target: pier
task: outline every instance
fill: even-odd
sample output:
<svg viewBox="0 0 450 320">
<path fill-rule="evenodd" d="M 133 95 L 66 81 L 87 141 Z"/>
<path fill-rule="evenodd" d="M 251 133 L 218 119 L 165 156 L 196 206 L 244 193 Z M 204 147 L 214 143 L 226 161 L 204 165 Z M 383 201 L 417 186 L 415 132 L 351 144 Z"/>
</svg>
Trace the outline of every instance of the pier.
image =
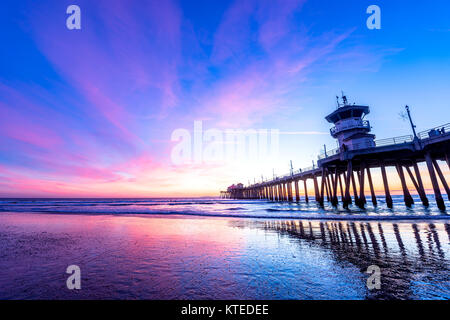
<svg viewBox="0 0 450 320">
<path fill-rule="evenodd" d="M 388 207 L 392 209 L 393 203 L 386 168 L 393 167 L 398 174 L 401 184 L 405 205 L 410 208 L 414 203 L 407 180 L 409 179 L 417 192 L 423 205 L 428 207 L 429 203 L 418 164 L 425 163 L 432 186 L 437 206 L 441 210 L 446 210 L 440 184 L 450 201 L 450 191 L 448 183 L 438 162 L 443 160 L 450 169 L 450 123 L 417 133 L 407 105 L 406 110 L 414 134 L 385 139 L 375 140 L 375 136 L 371 132 L 372 127 L 365 117 L 370 111 L 368 106 L 349 104 L 344 95 L 335 110 L 324 119 L 335 125 L 330 130 L 330 134 L 338 140 L 339 147 L 318 156 L 317 165 L 308 168 L 297 170 L 285 175 L 245 186 L 241 184 L 232 185 L 227 190 L 220 193 L 222 198 L 235 199 L 264 199 L 274 201 L 309 202 L 307 186 L 307 181 L 312 180 L 314 189 L 315 201 L 323 207 L 325 200 L 336 206 L 341 202 L 344 208 L 348 208 L 349 204 L 353 203 L 363 209 L 367 202 L 365 190 L 370 191 L 370 201 L 377 207 L 377 199 L 374 188 L 371 169 L 379 168 L 381 173 L 384 188 L 385 200 Z M 304 198 L 300 197 L 300 188 L 303 188 Z"/>
</svg>

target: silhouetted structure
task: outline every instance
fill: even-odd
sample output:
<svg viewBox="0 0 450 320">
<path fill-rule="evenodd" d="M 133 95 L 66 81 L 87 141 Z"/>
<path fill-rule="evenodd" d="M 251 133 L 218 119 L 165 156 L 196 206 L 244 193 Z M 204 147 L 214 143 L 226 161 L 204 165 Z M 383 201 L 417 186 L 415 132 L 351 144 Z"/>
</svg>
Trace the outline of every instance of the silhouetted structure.
<svg viewBox="0 0 450 320">
<path fill-rule="evenodd" d="M 309 201 L 306 181 L 312 178 L 314 187 L 315 199 L 322 206 L 325 198 L 336 206 L 338 202 L 338 190 L 344 207 L 353 202 L 362 208 L 366 205 L 365 189 L 367 180 L 370 191 L 372 203 L 376 206 L 377 201 L 372 180 L 371 168 L 380 168 L 384 187 L 386 203 L 388 207 L 392 208 L 393 204 L 386 172 L 386 166 L 395 167 L 400 179 L 406 206 L 410 207 L 414 202 L 407 185 L 405 170 L 418 193 L 423 204 L 428 207 L 429 203 L 423 184 L 421 175 L 417 163 L 426 162 L 437 205 L 442 210 L 446 209 L 439 185 L 440 181 L 450 201 L 450 190 L 447 182 L 437 161 L 442 159 L 450 168 L 450 123 L 416 134 L 415 127 L 412 122 L 408 107 L 406 107 L 413 131 L 413 135 L 409 135 L 375 141 L 375 137 L 371 132 L 371 125 L 364 118 L 370 111 L 368 106 L 349 104 L 343 95 L 343 103 L 338 103 L 338 108 L 325 118 L 329 122 L 335 124 L 330 130 L 331 135 L 338 140 L 339 147 L 320 155 L 316 166 L 290 173 L 290 174 L 240 188 L 230 188 L 226 191 L 221 192 L 221 197 L 236 199 L 268 199 L 274 201 L 294 201 L 293 184 L 295 189 L 295 201 L 300 202 L 299 182 L 303 181 L 305 201 Z M 351 194 L 353 190 L 353 199 Z"/>
</svg>

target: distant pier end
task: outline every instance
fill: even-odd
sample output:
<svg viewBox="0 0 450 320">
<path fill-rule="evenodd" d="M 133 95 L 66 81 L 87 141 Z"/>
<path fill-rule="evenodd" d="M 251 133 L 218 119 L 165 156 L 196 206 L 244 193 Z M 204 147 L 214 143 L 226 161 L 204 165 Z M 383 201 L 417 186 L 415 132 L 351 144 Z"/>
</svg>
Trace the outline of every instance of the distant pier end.
<svg viewBox="0 0 450 320">
<path fill-rule="evenodd" d="M 437 206 L 442 210 L 446 210 L 439 183 L 440 182 L 450 201 L 450 190 L 445 177 L 439 165 L 438 160 L 445 161 L 450 169 L 450 123 L 417 133 L 407 106 L 406 108 L 412 128 L 413 135 L 408 135 L 379 140 L 375 140 L 375 135 L 371 133 L 371 127 L 369 122 L 363 118 L 371 111 L 368 106 L 349 104 L 344 95 L 341 103 L 338 99 L 337 109 L 324 118 L 334 125 L 330 130 L 330 134 L 337 139 L 339 147 L 330 151 L 326 151 L 318 157 L 317 166 L 298 170 L 282 176 L 246 186 L 239 184 L 230 186 L 227 190 L 221 192 L 221 198 L 238 199 L 267 199 L 273 201 L 301 201 L 299 188 L 303 185 L 304 191 L 304 201 L 309 202 L 306 180 L 313 179 L 315 201 L 323 206 L 325 199 L 335 206 L 339 203 L 338 193 L 340 193 L 340 200 L 345 208 L 353 202 L 363 209 L 367 202 L 365 194 L 366 182 L 368 185 L 373 205 L 377 206 L 377 201 L 372 180 L 371 168 L 380 168 L 384 189 L 386 205 L 391 209 L 393 204 L 386 172 L 386 167 L 395 167 L 401 182 L 405 205 L 411 207 L 414 202 L 409 190 L 407 182 L 408 177 L 419 195 L 423 205 L 428 206 L 429 202 L 418 166 L 419 162 L 425 162 L 432 185 Z"/>
</svg>

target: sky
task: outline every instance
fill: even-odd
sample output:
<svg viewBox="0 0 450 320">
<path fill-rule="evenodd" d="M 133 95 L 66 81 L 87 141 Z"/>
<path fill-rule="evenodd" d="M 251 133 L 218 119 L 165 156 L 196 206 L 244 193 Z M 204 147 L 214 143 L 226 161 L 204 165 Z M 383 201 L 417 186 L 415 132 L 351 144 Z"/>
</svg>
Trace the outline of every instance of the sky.
<svg viewBox="0 0 450 320">
<path fill-rule="evenodd" d="M 253 181 L 289 172 L 291 160 L 295 169 L 311 166 L 326 145 L 328 150 L 336 147 L 336 142 L 329 134 L 330 124 L 323 118 L 336 108 L 335 97 L 343 91 L 351 102 L 369 105 L 372 111 L 368 116 L 377 139 L 411 134 L 411 127 L 399 115 L 408 103 L 419 131 L 447 123 L 450 97 L 450 3 L 446 0 L 429 2 L 357 0 L 337 1 L 287 0 L 209 1 L 134 1 L 98 0 L 44 1 L 4 0 L 0 7 L 0 197 L 132 197 L 213 196 L 233 183 Z M 278 133 L 278 143 L 258 137 L 259 156 L 228 157 L 226 134 L 231 130 Z M 366 8 L 374 3 L 381 8 L 381 29 L 368 29 Z M 81 29 L 68 29 L 66 8 L 74 3 L 81 9 Z M 376 177 L 377 191 L 381 185 Z"/>
</svg>

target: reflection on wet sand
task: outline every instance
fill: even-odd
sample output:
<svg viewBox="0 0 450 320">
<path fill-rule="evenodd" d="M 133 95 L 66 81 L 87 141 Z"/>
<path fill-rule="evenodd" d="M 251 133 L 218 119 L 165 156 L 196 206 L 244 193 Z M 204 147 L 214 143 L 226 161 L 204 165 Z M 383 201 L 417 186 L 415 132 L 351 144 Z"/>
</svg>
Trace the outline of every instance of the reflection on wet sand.
<svg viewBox="0 0 450 320">
<path fill-rule="evenodd" d="M 161 216 L 44 214 L 15 212 L 0 214 L 0 299 L 263 299 L 360 299 L 369 298 L 450 299 L 449 264 L 449 224 L 441 222 L 397 222 L 379 221 L 375 222 L 266 219 L 194 218 Z M 74 263 L 82 269 L 82 290 L 76 291 L 66 289 L 66 268 Z M 369 290 L 366 285 L 368 267 L 375 264 L 381 268 L 381 291 Z"/>
<path fill-rule="evenodd" d="M 307 243 L 321 248 L 330 252 L 337 263 L 350 263 L 358 268 L 361 273 L 365 273 L 370 265 L 377 265 L 382 269 L 381 290 L 367 290 L 367 299 L 413 299 L 423 290 L 432 289 L 436 294 L 436 298 L 448 297 L 450 289 L 450 283 L 448 279 L 450 248 L 449 244 L 450 236 L 450 225 L 447 223 L 373 222 L 333 221 L 275 220 L 266 221 L 254 221 L 238 222 L 236 226 L 264 229 L 267 232 L 276 232 L 280 235 L 289 237 L 295 242 Z"/>
</svg>

